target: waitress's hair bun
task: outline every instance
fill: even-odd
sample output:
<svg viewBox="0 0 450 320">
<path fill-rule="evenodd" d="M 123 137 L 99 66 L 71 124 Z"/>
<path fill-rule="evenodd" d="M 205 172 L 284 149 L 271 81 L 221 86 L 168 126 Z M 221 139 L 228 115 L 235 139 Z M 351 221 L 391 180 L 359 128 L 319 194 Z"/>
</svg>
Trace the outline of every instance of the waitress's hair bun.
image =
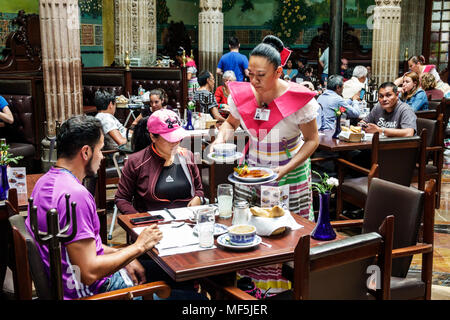
<svg viewBox="0 0 450 320">
<path fill-rule="evenodd" d="M 270 45 L 274 47 L 279 53 L 283 51 L 284 46 L 283 42 L 277 37 L 272 35 L 268 35 L 263 39 L 262 43 L 265 43 Z"/>
<path fill-rule="evenodd" d="M 281 58 L 280 53 L 284 48 L 283 42 L 277 37 L 272 35 L 269 35 L 264 38 L 262 42 L 254 48 L 250 54 L 250 56 L 257 56 L 264 57 L 277 68 L 277 67 L 281 65 Z"/>
</svg>

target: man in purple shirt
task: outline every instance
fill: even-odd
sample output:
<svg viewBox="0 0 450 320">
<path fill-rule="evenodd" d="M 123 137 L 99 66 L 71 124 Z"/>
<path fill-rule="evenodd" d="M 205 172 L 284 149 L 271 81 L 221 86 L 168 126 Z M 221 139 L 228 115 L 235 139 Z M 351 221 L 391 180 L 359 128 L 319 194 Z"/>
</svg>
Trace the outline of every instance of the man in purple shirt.
<svg viewBox="0 0 450 320">
<path fill-rule="evenodd" d="M 37 211 L 39 230 L 47 232 L 46 213 L 50 208 L 56 208 L 59 214 L 62 228 L 66 220 L 66 207 L 65 194 L 70 194 L 70 202 L 76 202 L 77 224 L 77 230 L 75 238 L 71 241 L 61 245 L 62 271 L 64 299 L 73 299 L 141 284 L 146 282 L 146 271 L 142 265 L 136 258 L 154 247 L 162 239 L 162 233 L 155 224 L 143 230 L 134 244 L 120 250 L 103 245 L 99 233 L 100 225 L 96 210 L 96 204 L 92 195 L 82 184 L 84 177 L 94 175 L 98 169 L 103 156 L 101 150 L 104 144 L 104 138 L 100 121 L 91 116 L 74 116 L 63 123 L 57 138 L 57 162 L 36 184 L 32 194 Z M 49 256 L 48 247 L 36 243 L 48 274 L 49 272 Z M 30 225 L 30 220 L 28 214 L 26 225 L 29 233 L 33 235 Z"/>
</svg>

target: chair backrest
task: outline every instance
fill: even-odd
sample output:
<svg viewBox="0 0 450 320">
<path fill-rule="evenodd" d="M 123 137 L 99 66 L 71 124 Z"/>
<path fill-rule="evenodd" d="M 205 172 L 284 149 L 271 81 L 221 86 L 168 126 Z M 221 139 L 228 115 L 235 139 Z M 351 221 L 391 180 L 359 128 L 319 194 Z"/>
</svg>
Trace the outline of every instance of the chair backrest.
<svg viewBox="0 0 450 320">
<path fill-rule="evenodd" d="M 381 235 L 376 232 L 358 235 L 310 248 L 310 235 L 301 237 L 294 252 L 294 274 L 293 291 L 295 299 L 332 300 L 336 299 L 353 300 L 367 300 L 369 271 L 368 267 L 372 265 L 379 265 L 381 273 L 377 279 L 377 287 L 381 289 L 378 293 L 380 298 L 389 299 L 392 240 L 394 221 L 393 217 L 389 217 L 380 229 Z M 378 261 L 375 260 L 378 254 Z"/>
<path fill-rule="evenodd" d="M 373 137 L 372 146 L 372 164 L 379 164 L 379 178 L 394 182 L 403 185 L 410 186 L 416 164 L 420 161 L 420 153 L 422 145 L 421 137 L 417 136 L 397 138 L 389 138 L 379 139 L 379 134 L 375 133 Z"/>
<path fill-rule="evenodd" d="M 421 220 L 424 208 L 424 192 L 414 188 L 404 186 L 374 177 L 370 185 L 364 212 L 364 220 L 362 229 L 362 233 L 373 232 L 377 230 L 386 216 L 391 215 L 395 217 L 393 248 L 400 248 L 416 244 Z M 392 275 L 399 277 L 406 277 L 412 257 L 394 259 L 392 265 Z"/>
<path fill-rule="evenodd" d="M 14 244 L 15 262 L 16 268 L 14 277 L 18 284 L 16 287 L 16 294 L 19 300 L 31 300 L 32 288 L 31 279 L 34 283 L 34 284 L 38 298 L 42 300 L 51 300 L 52 296 L 48 278 L 45 268 L 34 239 L 29 233 L 26 228 L 24 218 L 20 215 L 14 215 L 9 218 L 9 221 L 12 227 L 13 233 Z"/>
</svg>

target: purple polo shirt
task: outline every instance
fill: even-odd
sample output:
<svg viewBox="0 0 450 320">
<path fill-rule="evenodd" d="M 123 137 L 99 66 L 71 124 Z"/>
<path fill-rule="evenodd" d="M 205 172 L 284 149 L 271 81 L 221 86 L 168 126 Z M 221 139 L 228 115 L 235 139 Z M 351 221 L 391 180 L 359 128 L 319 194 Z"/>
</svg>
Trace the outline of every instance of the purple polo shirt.
<svg viewBox="0 0 450 320">
<path fill-rule="evenodd" d="M 56 208 L 59 214 L 60 228 L 62 229 L 66 220 L 66 205 L 65 194 L 67 193 L 71 195 L 69 202 L 76 201 L 77 231 L 75 238 L 66 244 L 81 240 L 90 238 L 95 240 L 97 255 L 103 255 L 103 249 L 99 233 L 100 229 L 100 225 L 97 213 L 95 200 L 88 190 L 82 185 L 78 179 L 67 170 L 52 168 L 37 181 L 32 193 L 33 203 L 38 209 L 37 211 L 39 230 L 47 232 L 46 212 L 52 208 Z M 99 288 L 106 280 L 106 278 L 99 280 L 89 286 L 82 284 L 79 274 L 79 268 L 75 265 L 71 264 L 65 244 L 61 244 L 61 251 L 62 265 L 61 267 L 64 293 L 64 299 L 74 299 L 92 295 L 98 293 Z M 45 245 L 43 246 L 36 242 L 38 249 L 43 260 L 48 277 L 49 275 L 50 262 L 48 247 Z M 30 226 L 29 214 L 25 222 L 29 233 L 34 236 Z M 68 235 L 73 230 L 71 226 L 68 231 Z"/>
</svg>

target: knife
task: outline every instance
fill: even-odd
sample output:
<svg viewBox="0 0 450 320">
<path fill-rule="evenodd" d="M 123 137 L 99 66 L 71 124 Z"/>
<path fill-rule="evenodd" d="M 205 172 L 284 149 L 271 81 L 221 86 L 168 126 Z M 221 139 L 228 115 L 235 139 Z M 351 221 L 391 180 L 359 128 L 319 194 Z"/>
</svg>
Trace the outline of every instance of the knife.
<svg viewBox="0 0 450 320">
<path fill-rule="evenodd" d="M 172 217 L 170 218 L 176 219 L 176 217 L 168 210 L 170 209 L 165 208 L 163 209 Z"/>
</svg>

